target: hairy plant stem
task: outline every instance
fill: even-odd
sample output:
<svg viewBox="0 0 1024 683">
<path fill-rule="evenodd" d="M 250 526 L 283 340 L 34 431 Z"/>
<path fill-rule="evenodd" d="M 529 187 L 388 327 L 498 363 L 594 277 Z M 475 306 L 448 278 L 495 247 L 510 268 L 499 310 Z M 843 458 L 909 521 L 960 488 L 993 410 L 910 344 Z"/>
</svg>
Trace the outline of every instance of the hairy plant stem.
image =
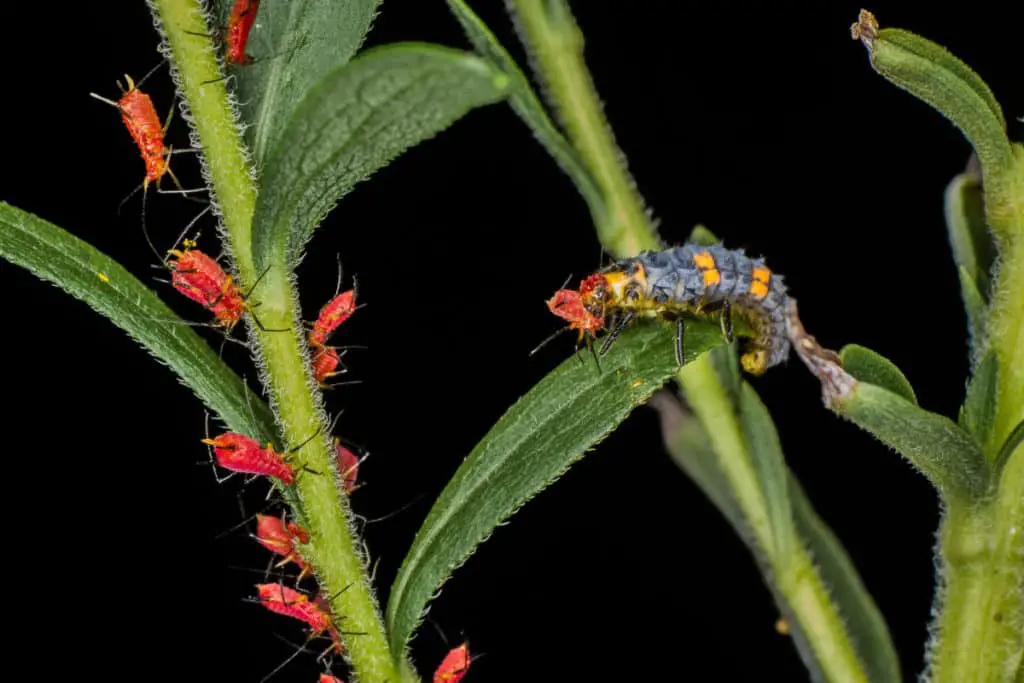
<svg viewBox="0 0 1024 683">
<path fill-rule="evenodd" d="M 285 442 L 282 448 L 306 442 L 292 461 L 298 473 L 296 484 L 285 496 L 296 506 L 310 534 L 310 543 L 301 547 L 301 555 L 313 566 L 322 594 L 329 600 L 340 630 L 357 635 L 344 636 L 345 655 L 359 681 L 378 683 L 411 680 L 413 674 L 400 675 L 388 647 L 380 614 L 350 520 L 347 502 L 336 483 L 337 474 L 323 408 L 310 380 L 304 340 L 289 274 L 278 267 L 261 274 L 255 271 L 252 251 L 251 228 L 257 191 L 250 175 L 240 131 L 232 111 L 199 0 L 151 0 L 151 4 L 165 37 L 177 84 L 188 106 L 196 142 L 202 150 L 207 177 L 222 214 L 225 242 L 245 292 L 259 284 L 253 298 L 259 301 L 259 318 L 266 331 L 250 323 L 251 340 L 258 354 L 276 418 Z"/>
<path fill-rule="evenodd" d="M 733 406 L 707 354 L 681 368 L 678 377 L 688 402 L 701 422 L 718 459 L 718 463 L 747 524 L 770 564 L 776 588 L 786 603 L 781 607 L 795 619 L 814 652 L 816 661 L 829 682 L 867 683 L 868 679 L 838 612 L 801 539 L 795 531 L 789 539 L 777 539 L 758 477 Z"/>
<path fill-rule="evenodd" d="M 938 603 L 941 609 L 934 627 L 930 666 L 932 683 L 1013 683 L 1021 670 L 1024 650 L 1024 446 L 1019 446 L 1007 461 L 997 492 L 993 497 L 972 505 L 965 502 L 949 505 L 940 533 L 940 548 L 943 565 Z"/>
<path fill-rule="evenodd" d="M 565 0 L 506 0 L 516 22 L 522 39 L 530 54 L 534 69 L 545 87 L 545 92 L 570 140 L 591 172 L 605 199 L 604 220 L 596 225 L 602 243 L 617 254 L 635 254 L 642 250 L 659 248 L 658 237 L 648 218 L 635 184 L 626 169 L 625 158 L 616 145 L 583 57 L 583 37 Z"/>
<path fill-rule="evenodd" d="M 599 184 L 607 205 L 608 225 L 596 225 L 600 242 L 617 258 L 633 256 L 643 250 L 660 248 L 658 236 L 650 222 L 608 125 L 583 58 L 583 37 L 564 0 L 508 0 L 538 75 L 570 139 Z M 775 542 L 765 501 L 733 410 L 706 355 L 682 368 L 678 378 L 710 438 L 738 504 L 773 565 L 778 588 L 807 637 L 829 681 L 864 683 L 868 681 L 839 615 L 800 538 L 789 539 L 784 556 L 775 553 Z"/>
</svg>

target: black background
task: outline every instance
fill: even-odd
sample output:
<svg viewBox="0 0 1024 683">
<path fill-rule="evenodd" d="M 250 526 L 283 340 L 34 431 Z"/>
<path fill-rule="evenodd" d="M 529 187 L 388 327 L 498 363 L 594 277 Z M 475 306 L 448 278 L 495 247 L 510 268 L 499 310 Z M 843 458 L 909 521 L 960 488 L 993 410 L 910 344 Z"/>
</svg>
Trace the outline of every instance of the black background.
<svg viewBox="0 0 1024 683">
<path fill-rule="evenodd" d="M 906 372 L 925 408 L 955 416 L 968 370 L 964 316 L 942 216 L 943 187 L 966 163 L 970 148 L 950 122 L 871 72 L 864 49 L 848 35 L 860 5 L 847 2 L 699 2 L 672 9 L 648 2 L 574 2 L 591 68 L 619 142 L 666 241 L 679 242 L 701 221 L 732 246 L 765 255 L 774 271 L 785 274 L 809 330 L 830 347 L 857 342 L 882 352 Z M 219 486 L 202 462 L 203 408 L 173 375 L 88 307 L 9 263 L 0 263 L 8 497 L 5 559 L 9 658 L 52 676 L 258 681 L 293 650 L 271 633 L 301 642 L 300 627 L 243 601 L 259 577 L 267 555 L 240 531 L 216 541 L 214 536 L 241 520 L 235 480 Z M 320 229 L 298 274 L 307 318 L 334 292 L 336 251 L 369 305 L 338 332 L 335 342 L 369 346 L 348 356 L 353 377 L 366 383 L 330 393 L 329 409 L 346 408 L 338 432 L 371 451 L 353 507 L 368 517 L 382 516 L 421 496 L 407 511 L 367 529 L 383 595 L 432 500 L 465 456 L 507 407 L 572 351 L 568 335 L 530 359 L 526 353 L 558 325 L 542 303 L 572 272 L 578 278 L 598 266 L 599 249 L 582 199 L 508 107 L 497 105 L 473 112 L 444 134 L 412 150 L 345 199 Z M 718 513 L 664 454 L 654 412 L 644 407 L 586 459 L 503 526 L 449 582 L 429 614 L 454 647 L 465 635 L 481 658 L 466 680 L 806 680 L 792 643 L 773 629 L 777 613 L 748 554 Z M 139 229 L 136 199 L 119 218 L 116 203 L 141 180 L 143 166 L 115 111 L 88 97 L 90 90 L 117 98 L 115 78 L 146 73 L 157 61 L 156 36 L 144 3 L 21 3 L 2 9 L 4 79 L 0 198 L 63 226 L 148 279 L 153 260 Z M 889 623 L 908 681 L 920 669 L 933 584 L 932 548 L 939 509 L 929 485 L 893 453 L 822 408 L 815 380 L 795 360 L 752 381 L 776 420 L 787 458 L 822 516 L 844 542 Z M 974 3 L 954 13 L 937 4 L 877 1 L 871 7 L 883 25 L 906 27 L 949 48 L 985 77 L 1011 120 L 1024 112 L 1015 21 L 1001 3 Z M 367 44 L 417 39 L 468 48 L 442 1 L 391 1 L 385 3 Z M 149 217 L 156 239 L 171 240 L 196 209 L 178 197 L 149 195 Z M 414 642 L 413 656 L 428 675 L 449 647 L 428 623 Z M 472 3 L 522 64 L 522 51 L 500 2 Z M 310 654 L 289 665 L 275 680 L 313 681 L 319 668 Z M 186 319 L 205 320 L 203 311 L 156 282 L 152 286 Z M 161 113 L 172 103 L 165 70 L 146 83 Z M 186 187 L 200 182 L 195 160 L 180 156 L 174 166 Z M 252 379 L 255 371 L 240 347 L 228 345 L 227 362 Z M 263 491 L 258 483 L 244 493 L 246 513 L 260 509 Z M 169 135 L 179 147 L 188 143 L 180 118 Z"/>
</svg>

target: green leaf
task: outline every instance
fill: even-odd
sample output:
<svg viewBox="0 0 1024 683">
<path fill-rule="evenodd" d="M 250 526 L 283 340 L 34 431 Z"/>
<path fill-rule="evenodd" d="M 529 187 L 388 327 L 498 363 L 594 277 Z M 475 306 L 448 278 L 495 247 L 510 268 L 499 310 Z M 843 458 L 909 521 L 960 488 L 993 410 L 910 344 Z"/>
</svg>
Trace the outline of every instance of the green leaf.
<svg viewBox="0 0 1024 683">
<path fill-rule="evenodd" d="M 901 396 L 881 387 L 864 382 L 859 382 L 848 395 L 837 399 L 833 406 L 836 411 L 903 455 L 911 464 L 927 477 L 945 499 L 959 499 L 976 500 L 983 496 L 989 483 L 988 465 L 974 437 L 946 417 L 923 410 Z"/>
<path fill-rule="evenodd" d="M 1006 133 L 1006 124 L 1000 107 L 990 89 L 974 71 L 944 48 L 908 31 L 897 29 L 879 29 L 877 21 L 870 12 L 862 10 L 858 22 L 852 26 L 853 37 L 861 40 L 868 49 L 872 67 L 889 81 L 924 101 L 952 121 L 965 135 L 973 146 L 981 165 L 984 179 L 985 207 L 988 224 L 1001 239 L 1011 242 L 1015 237 L 1024 236 L 1024 176 L 1015 170 L 1014 154 Z"/>
<path fill-rule="evenodd" d="M 90 245 L 55 225 L 0 201 L 0 256 L 52 283 L 84 302 L 119 326 L 157 358 L 168 365 L 197 396 L 223 419 L 230 429 L 267 441 L 276 441 L 276 430 L 268 408 L 217 355 L 202 338 L 172 311 L 149 289 L 120 265 Z"/>
<path fill-rule="evenodd" d="M 363 43 L 381 0 L 287 0 L 261 2 L 246 52 L 255 60 L 250 65 L 228 67 L 228 72 L 233 78 L 243 120 L 249 125 L 245 136 L 258 167 L 264 164 L 302 102 L 328 75 L 346 65 Z M 221 0 L 217 28 L 225 28 L 234 0 Z"/>
<path fill-rule="evenodd" d="M 981 350 L 985 348 L 987 336 L 987 329 L 988 307 L 974 280 L 964 266 L 959 266 L 958 273 L 968 322 L 970 346 L 972 355 L 976 354 Z"/>
<path fill-rule="evenodd" d="M 997 476 L 1001 474 L 1014 451 L 1019 448 L 1024 441 L 1024 421 L 1020 421 L 1012 430 L 997 454 L 993 464 L 993 469 Z"/>
<path fill-rule="evenodd" d="M 945 216 L 955 263 L 966 272 L 984 302 L 990 301 L 990 274 L 996 255 L 995 245 L 985 221 L 983 193 L 980 178 L 974 173 L 967 172 L 957 175 L 948 185 L 945 194 Z M 965 293 L 965 302 L 969 296 Z"/>
<path fill-rule="evenodd" d="M 463 0 L 447 0 L 449 8 L 459 22 L 475 50 L 509 77 L 510 83 L 509 102 L 515 112 L 531 130 L 537 139 L 574 183 L 588 205 L 594 224 L 601 225 L 607 223 L 606 202 L 598 185 L 577 152 L 554 124 L 532 88 L 528 79 L 492 32 Z"/>
<path fill-rule="evenodd" d="M 858 380 L 879 386 L 892 392 L 916 405 L 918 401 L 910 383 L 896 365 L 877 353 L 860 345 L 853 344 L 843 347 L 839 355 L 844 369 Z"/>
<path fill-rule="evenodd" d="M 569 358 L 509 409 L 467 457 L 435 503 L 415 539 L 393 585 L 387 611 L 387 624 L 393 653 L 403 652 L 429 601 L 446 578 L 469 557 L 475 548 L 504 520 L 563 473 L 621 423 L 635 407 L 642 404 L 676 372 L 673 326 L 661 321 L 651 321 L 625 333 L 597 367 L 590 359 Z M 685 328 L 686 362 L 723 341 L 718 325 L 704 321 L 694 321 Z"/>
<path fill-rule="evenodd" d="M 474 55 L 432 45 L 408 43 L 386 46 L 366 51 L 344 68 L 330 73 L 299 108 L 264 171 L 253 227 L 254 256 L 259 271 L 274 262 L 294 265 L 317 224 L 345 193 L 409 148 L 445 129 L 473 108 L 496 102 L 505 96 L 508 78 Z"/>
<path fill-rule="evenodd" d="M 720 244 L 720 240 L 709 230 L 704 226 L 699 224 L 695 226 L 690 235 L 688 241 L 697 245 L 710 246 L 714 246 Z"/>
<path fill-rule="evenodd" d="M 680 403 L 667 388 L 654 394 L 647 404 L 658 412 L 661 420 L 662 434 L 669 454 L 677 465 L 690 477 L 723 515 L 748 546 L 760 564 L 767 562 L 764 551 L 757 542 L 730 488 L 729 483 L 721 469 L 714 451 L 699 421 L 690 413 L 684 410 Z"/>
<path fill-rule="evenodd" d="M 900 663 L 885 620 L 863 583 L 851 559 L 834 533 L 817 514 L 795 476 L 790 473 L 789 488 L 793 516 L 799 535 L 804 541 L 818 572 L 843 620 L 859 659 L 864 665 L 869 681 L 898 683 L 901 679 Z"/>
<path fill-rule="evenodd" d="M 997 354 L 990 349 L 976 368 L 967 389 L 966 398 L 961 411 L 961 426 L 973 434 L 984 453 L 994 455 L 991 442 L 992 432 L 996 410 L 999 368 Z"/>
<path fill-rule="evenodd" d="M 746 382 L 742 382 L 740 392 L 739 417 L 744 439 L 758 476 L 767 505 L 774 537 L 774 566 L 784 568 L 791 555 L 790 544 L 795 535 L 788 491 L 788 474 L 777 432 L 767 409 L 751 386 Z"/>
<path fill-rule="evenodd" d="M 797 611 L 790 602 L 788 585 L 780 582 L 780 567 L 798 565 L 804 546 L 814 562 L 814 577 L 821 582 L 842 621 L 839 637 L 851 644 L 870 681 L 900 681 L 899 663 L 884 620 L 841 544 L 817 515 L 796 479 L 784 465 L 774 471 L 784 477 L 778 488 L 786 492 L 785 497 L 788 539 L 781 545 L 788 558 L 771 558 L 759 542 L 736 499 L 707 436 L 697 419 L 683 409 L 677 400 L 667 390 L 657 393 L 648 403 L 660 413 L 665 441 L 671 457 L 695 482 L 723 514 L 754 556 L 766 583 L 790 625 L 795 644 L 815 680 L 826 680 L 827 662 L 820 661 L 818 651 L 832 651 L 819 643 L 824 633 L 821 629 L 806 634 L 800 623 L 806 604 Z M 781 452 L 773 453 L 778 447 L 778 438 L 762 404 L 748 384 L 744 383 L 741 402 L 748 403 L 746 421 L 761 421 L 760 434 L 752 432 L 744 438 L 752 452 L 759 451 L 756 457 L 767 457 L 779 463 L 784 460 Z M 757 438 L 764 438 L 764 446 L 753 446 Z"/>
</svg>

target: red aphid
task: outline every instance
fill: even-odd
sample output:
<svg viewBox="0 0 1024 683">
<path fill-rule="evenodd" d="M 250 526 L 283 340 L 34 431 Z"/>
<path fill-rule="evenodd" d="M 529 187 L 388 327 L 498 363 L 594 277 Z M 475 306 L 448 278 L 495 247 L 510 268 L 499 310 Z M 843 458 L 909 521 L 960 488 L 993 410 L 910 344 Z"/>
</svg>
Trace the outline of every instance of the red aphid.
<svg viewBox="0 0 1024 683">
<path fill-rule="evenodd" d="M 145 191 L 151 182 L 159 182 L 164 175 L 170 173 L 170 150 L 166 145 L 164 139 L 164 128 L 150 97 L 139 89 L 129 75 L 125 75 L 127 90 L 122 87 L 123 94 L 117 103 L 90 92 L 92 96 L 116 107 L 120 110 L 124 124 L 138 147 L 146 167 L 146 174 L 143 185 Z"/>
<path fill-rule="evenodd" d="M 225 328 L 229 333 L 239 321 L 247 309 L 247 302 L 231 276 L 227 274 L 215 260 L 197 249 L 186 248 L 185 250 L 172 249 L 169 253 L 173 258 L 169 262 L 169 266 L 172 271 L 172 284 L 176 290 L 202 305 L 215 316 L 215 324 Z"/>
<path fill-rule="evenodd" d="M 283 456 L 274 451 L 269 444 L 264 448 L 254 439 L 240 434 L 228 432 L 213 439 L 203 439 L 202 443 L 212 446 L 218 464 L 223 468 L 236 472 L 269 476 L 276 478 L 286 485 L 294 484 L 295 476 L 291 466 L 285 461 Z"/>
<path fill-rule="evenodd" d="M 451 650 L 445 657 L 435 672 L 433 678 L 433 683 L 458 683 L 465 675 L 471 663 L 471 658 L 469 650 L 468 643 L 463 644 Z"/>
<path fill-rule="evenodd" d="M 346 683 L 341 679 L 329 674 L 323 673 L 325 674 L 320 674 L 319 683 Z"/>
<path fill-rule="evenodd" d="M 316 347 L 322 347 L 333 332 L 352 315 L 355 310 L 356 291 L 353 289 L 337 295 L 322 307 L 310 333 L 308 339 L 310 345 Z"/>
<path fill-rule="evenodd" d="M 314 378 L 322 387 L 327 379 L 342 373 L 336 372 L 337 368 L 340 364 L 340 356 L 334 347 L 324 346 L 314 346 L 311 361 Z"/>
<path fill-rule="evenodd" d="M 337 439 L 335 442 L 336 456 L 336 465 L 342 477 L 343 485 L 345 492 L 351 492 L 355 487 L 358 475 L 359 459 L 353 452 L 343 446 Z"/>
<path fill-rule="evenodd" d="M 279 583 L 272 584 L 260 584 L 256 586 L 262 604 L 270 611 L 297 619 L 307 624 L 315 634 L 321 634 L 333 628 L 333 621 L 329 612 L 318 603 L 311 601 L 307 595 Z"/>
<path fill-rule="evenodd" d="M 581 296 L 581 292 L 563 289 L 557 291 L 553 297 L 547 303 L 549 310 L 555 315 L 566 320 L 570 323 L 570 329 L 579 330 L 579 342 L 587 332 L 593 334 L 603 329 L 605 322 L 603 317 L 595 315 L 586 309 Z"/>
<path fill-rule="evenodd" d="M 306 531 L 293 522 L 285 523 L 282 519 L 272 516 L 257 514 L 257 523 L 256 540 L 267 549 L 285 558 L 276 566 L 281 566 L 289 562 L 294 562 L 301 570 L 299 581 L 311 571 L 302 559 L 297 549 L 297 545 L 308 543 L 309 537 Z"/>
<path fill-rule="evenodd" d="M 246 54 L 246 49 L 250 33 L 255 21 L 261 0 L 236 0 L 229 17 L 226 31 L 227 45 L 225 57 L 229 63 L 237 65 L 246 65 L 252 63 L 253 59 Z"/>
</svg>

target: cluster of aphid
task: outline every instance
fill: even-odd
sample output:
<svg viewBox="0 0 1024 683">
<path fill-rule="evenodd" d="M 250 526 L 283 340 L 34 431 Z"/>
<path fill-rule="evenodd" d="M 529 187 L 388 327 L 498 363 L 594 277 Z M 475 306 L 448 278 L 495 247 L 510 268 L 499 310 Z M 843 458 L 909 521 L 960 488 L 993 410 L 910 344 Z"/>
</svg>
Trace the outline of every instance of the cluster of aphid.
<svg viewBox="0 0 1024 683">
<path fill-rule="evenodd" d="M 324 594 L 301 591 L 297 586 L 313 572 L 301 553 L 310 540 L 308 532 L 298 524 L 272 515 L 257 514 L 255 540 L 279 558 L 276 568 L 292 563 L 300 570 L 293 587 L 280 582 L 256 584 L 257 601 L 270 611 L 299 620 L 308 627 L 309 639 L 324 637 L 332 642 L 319 659 L 331 653 L 343 654 L 342 632 Z M 255 305 L 217 261 L 196 248 L 196 241 L 187 239 L 178 247 L 191 224 L 162 259 L 162 266 L 171 272 L 170 283 L 175 290 L 203 306 L 214 318 L 208 325 L 222 330 L 227 340 L 247 312 L 258 327 L 266 331 L 254 313 Z M 137 83 L 126 75 L 126 86 L 119 84 L 123 93 L 117 102 L 93 94 L 97 98 L 117 108 L 145 163 L 146 175 L 138 189 L 143 189 L 143 228 L 145 232 L 145 196 L 151 183 L 158 187 L 164 176 L 170 176 L 181 195 L 200 190 L 184 190 L 169 166 L 173 149 L 164 142 L 171 116 L 162 124 L 150 97 L 139 89 L 153 71 Z M 308 441 L 283 454 L 251 437 L 239 433 L 229 432 L 201 440 L 213 449 L 212 461 L 232 473 L 217 481 L 221 482 L 237 473 L 271 478 L 283 487 L 291 487 L 302 472 L 321 474 L 295 462 L 295 456 Z M 327 343 L 331 336 L 356 310 L 356 288 L 337 294 L 322 307 L 307 336 L 312 376 L 321 388 L 328 388 L 327 380 L 345 372 L 339 369 L 343 352 Z M 260 0 L 236 0 L 223 33 L 225 63 L 236 66 L 250 65 L 254 61 L 247 53 L 247 43 L 259 8 Z M 335 438 L 334 455 L 339 487 L 348 495 L 356 488 L 360 458 Z M 471 660 L 467 644 L 450 650 L 434 674 L 435 683 L 456 683 L 464 676 Z M 343 683 L 338 677 L 323 672 L 319 683 Z M 207 205 L 196 221 L 210 209 Z M 102 272 L 98 277 L 109 282 Z"/>
</svg>

